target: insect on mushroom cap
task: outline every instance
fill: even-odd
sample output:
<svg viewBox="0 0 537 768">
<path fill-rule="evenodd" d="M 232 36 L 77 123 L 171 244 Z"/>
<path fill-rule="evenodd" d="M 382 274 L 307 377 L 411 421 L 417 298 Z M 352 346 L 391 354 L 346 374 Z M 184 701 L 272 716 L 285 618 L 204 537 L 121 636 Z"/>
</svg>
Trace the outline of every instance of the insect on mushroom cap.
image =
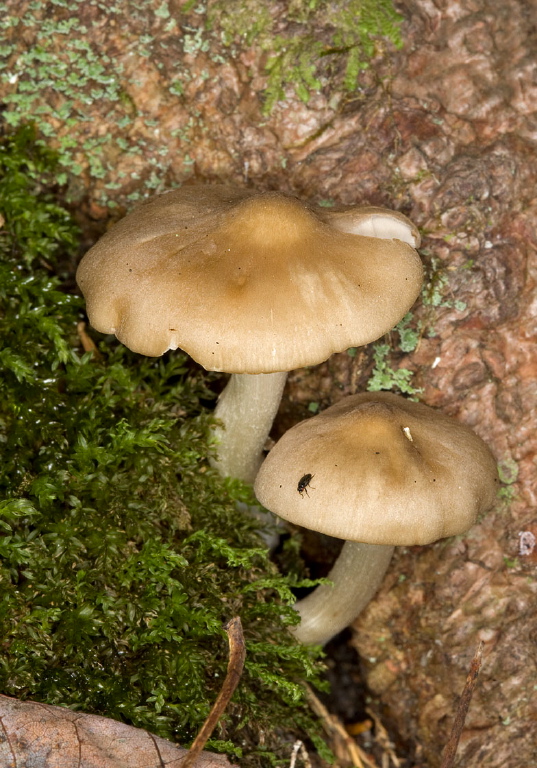
<svg viewBox="0 0 537 768">
<path fill-rule="evenodd" d="M 496 462 L 486 445 L 470 428 L 425 405 L 407 400 L 391 393 L 364 393 L 346 398 L 318 415 L 300 423 L 288 431 L 272 449 L 258 473 L 254 488 L 260 502 L 277 515 L 298 525 L 344 539 L 377 544 L 410 545 L 430 543 L 440 538 L 465 532 L 475 521 L 478 514 L 487 510 L 494 502 L 498 481 Z M 307 496 L 297 493 L 297 483 L 305 469 L 315 478 L 315 490 L 311 489 Z"/>
</svg>

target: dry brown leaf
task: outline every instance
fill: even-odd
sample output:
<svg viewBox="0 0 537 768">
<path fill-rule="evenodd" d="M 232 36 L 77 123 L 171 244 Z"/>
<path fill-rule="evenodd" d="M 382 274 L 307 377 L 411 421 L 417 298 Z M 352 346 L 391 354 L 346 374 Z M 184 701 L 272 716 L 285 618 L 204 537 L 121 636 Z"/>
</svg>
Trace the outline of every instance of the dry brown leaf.
<svg viewBox="0 0 537 768">
<path fill-rule="evenodd" d="M 179 768 L 188 754 L 187 750 L 143 730 L 103 717 L 76 712 L 66 708 L 43 704 L 31 701 L 23 702 L 0 694 L 0 767 L 5 768 Z M 225 756 L 203 752 L 196 762 L 196 768 L 233 768 Z"/>
</svg>

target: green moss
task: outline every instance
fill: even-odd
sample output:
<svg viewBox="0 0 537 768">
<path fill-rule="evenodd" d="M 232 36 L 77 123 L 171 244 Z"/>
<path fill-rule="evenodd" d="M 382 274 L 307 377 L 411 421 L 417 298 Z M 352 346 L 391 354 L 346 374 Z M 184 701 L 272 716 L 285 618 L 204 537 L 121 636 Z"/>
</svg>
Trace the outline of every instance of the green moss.
<svg viewBox="0 0 537 768">
<path fill-rule="evenodd" d="M 0 422 L 1 461 L 0 466 L 0 690 L 8 694 L 111 716 L 186 744 L 196 733 L 218 692 L 227 664 L 227 641 L 221 625 L 235 614 L 243 619 L 248 653 L 244 677 L 213 743 L 224 750 L 244 746 L 243 765 L 269 765 L 280 754 L 286 733 L 305 729 L 318 736 L 305 704 L 300 680 L 317 680 L 319 669 L 314 652 L 296 644 L 285 628 L 298 619 L 292 607 L 291 580 L 280 575 L 268 559 L 254 520 L 237 512 L 235 498 L 249 496 L 246 488 L 222 481 L 207 464 L 210 415 L 200 403 L 211 396 L 204 379 L 180 353 L 156 360 L 137 357 L 111 339 L 101 339 L 99 357 L 81 350 L 76 326 L 83 316 L 82 299 L 62 289 L 60 264 L 68 264 L 79 234 L 47 184 L 54 171 L 51 155 L 33 144 L 28 129 L 0 142 L 0 199 L 5 225 L 0 234 L 0 307 L 2 328 Z"/>
<path fill-rule="evenodd" d="M 502 485 L 498 492 L 498 497 L 508 504 L 516 497 L 517 491 L 516 483 L 517 483 L 519 472 L 518 464 L 512 458 L 506 458 L 498 462 L 498 472 L 500 481 Z"/>
<path fill-rule="evenodd" d="M 329 4 L 313 0 L 293 0 L 285 10 L 286 20 L 291 22 L 284 36 L 276 31 L 281 20 L 271 15 L 267 7 L 253 0 L 214 0 L 208 3 L 208 20 L 211 31 L 219 31 L 225 46 L 254 44 L 269 55 L 266 67 L 268 82 L 264 95 L 264 111 L 269 114 L 276 102 L 284 99 L 286 87 L 292 87 L 301 100 L 307 102 L 313 92 L 318 91 L 331 80 L 331 85 L 349 91 L 355 90 L 360 71 L 367 68 L 381 38 L 388 40 L 396 47 L 401 47 L 400 25 L 403 18 L 394 10 L 391 0 L 337 0 Z M 334 84 L 332 75 L 336 71 L 342 73 Z"/>
<path fill-rule="evenodd" d="M 436 258 L 432 257 L 426 264 L 426 274 L 424 284 L 422 291 L 422 302 L 427 311 L 426 318 L 423 322 L 421 331 L 429 337 L 434 337 L 436 334 L 434 321 L 436 308 L 453 308 L 460 312 L 464 312 L 467 307 L 466 302 L 455 299 L 450 290 L 448 274 Z M 431 256 L 424 248 L 422 251 L 423 255 Z"/>
<path fill-rule="evenodd" d="M 519 471 L 518 463 L 510 458 L 506 458 L 498 463 L 498 472 L 501 483 L 507 485 L 511 485 L 517 482 Z"/>
</svg>

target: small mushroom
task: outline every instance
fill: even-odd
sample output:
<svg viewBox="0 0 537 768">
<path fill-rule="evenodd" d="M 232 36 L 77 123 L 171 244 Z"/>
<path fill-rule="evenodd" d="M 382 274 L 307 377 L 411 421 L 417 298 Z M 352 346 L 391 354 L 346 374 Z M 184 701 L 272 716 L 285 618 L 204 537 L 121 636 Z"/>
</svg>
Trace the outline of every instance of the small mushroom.
<svg viewBox="0 0 537 768">
<path fill-rule="evenodd" d="M 197 185 L 176 190 L 151 199 L 118 223 L 82 258 L 76 279 L 85 297 L 90 322 L 100 332 L 113 333 L 133 351 L 155 357 L 170 349 L 181 348 L 207 369 L 234 373 L 220 398 L 215 413 L 226 429 L 218 431 L 218 465 L 222 473 L 252 482 L 262 459 L 262 450 L 281 397 L 288 370 L 325 361 L 332 353 L 373 341 L 397 324 L 415 300 L 422 285 L 422 265 L 415 248 L 420 244 L 418 231 L 403 215 L 374 208 L 324 209 L 276 192 L 258 193 L 233 187 Z"/>
<path fill-rule="evenodd" d="M 496 462 L 487 446 L 470 428 L 427 406 L 390 393 L 364 393 L 345 398 L 320 414 L 293 427 L 278 441 L 264 462 L 255 481 L 254 490 L 261 504 L 282 518 L 298 525 L 346 540 L 341 553 L 329 575 L 332 584 L 321 585 L 295 606 L 302 620 L 294 630 L 297 639 L 307 644 L 323 644 L 353 621 L 377 591 L 389 563 L 395 545 L 424 545 L 445 537 L 464 533 L 475 522 L 477 515 L 488 510 L 494 503 L 498 481 Z M 304 477 L 308 478 L 308 494 L 299 492 Z"/>
</svg>

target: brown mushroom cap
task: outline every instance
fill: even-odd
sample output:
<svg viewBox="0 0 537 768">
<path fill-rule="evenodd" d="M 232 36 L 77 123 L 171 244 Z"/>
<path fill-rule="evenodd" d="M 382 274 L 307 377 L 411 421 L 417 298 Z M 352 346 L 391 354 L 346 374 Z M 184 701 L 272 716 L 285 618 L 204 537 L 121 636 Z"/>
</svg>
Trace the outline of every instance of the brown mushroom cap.
<svg viewBox="0 0 537 768">
<path fill-rule="evenodd" d="M 351 234 L 330 223 L 330 215 L 291 197 L 273 192 L 257 194 L 231 186 L 198 186 L 179 189 L 148 201 L 113 227 L 82 259 L 76 277 L 85 297 L 91 324 L 99 331 L 113 333 L 132 350 L 154 357 L 179 346 L 207 369 L 239 373 L 264 373 L 282 371 L 321 362 L 335 352 L 373 341 L 395 325 L 415 301 L 422 283 L 422 264 L 413 246 L 399 240 Z"/>
<path fill-rule="evenodd" d="M 493 506 L 498 482 L 496 463 L 487 446 L 470 428 L 425 405 L 407 400 L 391 393 L 365 393 L 348 397 L 316 416 L 295 426 L 285 434 L 271 451 L 259 471 L 254 488 L 260 502 L 277 515 L 298 525 L 344 539 L 375 544 L 410 545 L 430 543 L 440 538 L 462 533 L 474 523 L 477 515 Z M 301 493 L 296 489 L 304 474 L 312 475 L 308 487 Z"/>
</svg>

